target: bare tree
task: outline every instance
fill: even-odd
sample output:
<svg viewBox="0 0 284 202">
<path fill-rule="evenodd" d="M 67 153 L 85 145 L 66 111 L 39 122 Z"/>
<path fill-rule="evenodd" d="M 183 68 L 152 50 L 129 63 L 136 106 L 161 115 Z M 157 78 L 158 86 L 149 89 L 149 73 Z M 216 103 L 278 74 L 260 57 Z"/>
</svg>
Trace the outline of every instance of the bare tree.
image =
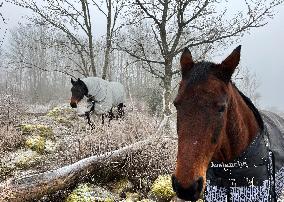
<svg viewBox="0 0 284 202">
<path fill-rule="evenodd" d="M 7 31 L 7 27 L 4 31 L 2 29 L 5 27 L 1 25 L 0 28 L 0 32 L 3 32 L 3 35 L 0 39 L 0 47 L 1 47 L 4 41 L 5 36 Z M 0 9 L 0 23 L 2 24 L 2 21 L 5 25 L 6 23 L 6 21 Z M 0 8 L 1 10 L 2 8 L 4 3 L 2 1 L 0 4 Z"/>
<path fill-rule="evenodd" d="M 1 20 L 4 21 L 6 20 L 4 18 L 1 12 L 0 14 Z M 0 9 L 3 5 L 3 2 L 0 3 Z"/>
<path fill-rule="evenodd" d="M 97 76 L 96 69 L 94 60 L 95 58 L 94 49 L 92 28 L 91 19 L 91 13 L 89 7 L 89 2 L 86 0 L 81 0 L 77 3 L 72 1 L 66 0 L 50 0 L 41 2 L 34 0 L 6 0 L 6 1 L 22 7 L 27 8 L 34 12 L 36 15 L 29 19 L 33 22 L 37 24 L 43 25 L 47 25 L 58 30 L 62 31 L 68 38 L 76 49 L 76 53 L 80 55 L 81 61 L 81 65 L 85 68 L 84 76 L 91 76 L 89 75 Z M 81 40 L 83 33 L 87 38 L 87 47 L 83 40 Z"/>
<path fill-rule="evenodd" d="M 43 26 L 22 25 L 17 28 L 14 28 L 11 32 L 11 36 L 8 42 L 8 47 L 5 51 L 5 55 L 2 56 L 3 61 L 1 66 L 9 73 L 4 80 L 9 80 L 9 86 L 14 85 L 18 92 L 29 95 L 25 97 L 27 101 L 35 102 L 42 101 L 46 102 L 66 94 L 62 92 L 66 89 L 66 80 L 66 76 L 71 76 L 67 68 L 70 64 L 68 51 L 65 57 L 66 53 L 57 47 L 49 45 L 50 40 L 53 40 L 53 36 L 56 40 L 60 40 L 55 33 L 49 33 L 47 28 Z M 58 60 L 58 55 L 60 55 L 60 60 Z M 73 56 L 74 61 L 76 56 Z"/>
<path fill-rule="evenodd" d="M 106 43 L 104 59 L 104 63 L 102 75 L 102 78 L 105 79 L 107 78 L 107 73 L 109 68 L 110 62 L 110 54 L 112 47 L 112 42 L 114 33 L 116 30 L 117 21 L 120 14 L 125 4 L 125 2 L 124 1 L 116 0 L 105 0 L 100 3 L 102 4 L 98 4 L 95 0 L 92 0 L 93 3 L 106 18 L 107 22 L 106 27 Z M 103 4 L 107 5 L 106 6 L 106 12 L 103 8 Z"/>
<path fill-rule="evenodd" d="M 83 31 L 85 32 L 88 38 L 90 61 L 91 59 L 91 65 L 92 71 L 94 76 L 96 76 L 96 70 L 94 62 L 94 58 L 93 41 L 92 28 L 91 23 L 91 19 L 90 15 L 89 4 L 87 0 L 80 0 L 82 7 L 84 23 L 82 24 L 77 21 L 81 26 Z M 85 30 L 84 28 L 84 24 L 86 28 Z"/>
<path fill-rule="evenodd" d="M 5 19 L 1 11 L 0 14 L 0 21 L 4 22 L 5 24 Z M 0 4 L 0 8 L 2 9 L 4 3 L 2 1 Z"/>
<path fill-rule="evenodd" d="M 172 66 L 177 54 L 186 46 L 192 49 L 202 51 L 202 58 L 207 53 L 213 50 L 214 46 L 230 44 L 252 28 L 264 26 L 267 22 L 267 18 L 272 16 L 272 9 L 282 3 L 284 0 L 276 0 L 266 1 L 260 0 L 252 2 L 245 0 L 247 8 L 247 13 L 243 12 L 239 12 L 229 20 L 226 14 L 226 8 L 219 9 L 223 6 L 219 0 L 205 0 L 199 1 L 187 0 L 183 1 L 173 0 L 154 1 L 150 0 L 138 0 L 130 4 L 127 22 L 131 22 L 132 25 L 125 28 L 125 32 L 121 32 L 121 41 L 128 41 L 127 45 L 123 46 L 118 43 L 119 48 L 138 60 L 143 62 L 145 69 L 162 80 L 164 91 L 164 114 L 167 115 L 171 114 L 170 105 L 172 99 L 171 97 L 172 81 L 174 76 L 180 72 Z"/>
</svg>

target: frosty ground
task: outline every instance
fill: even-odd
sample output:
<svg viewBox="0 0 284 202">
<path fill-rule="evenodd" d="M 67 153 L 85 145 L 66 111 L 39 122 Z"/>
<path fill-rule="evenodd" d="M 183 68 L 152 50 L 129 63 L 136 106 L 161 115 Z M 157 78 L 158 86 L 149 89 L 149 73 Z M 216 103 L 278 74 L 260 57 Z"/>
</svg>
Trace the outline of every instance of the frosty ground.
<svg viewBox="0 0 284 202">
<path fill-rule="evenodd" d="M 94 116 L 92 120 L 95 125 L 95 129 L 91 129 L 84 117 L 78 117 L 75 110 L 71 109 L 68 103 L 50 106 L 34 105 L 18 107 L 16 118 L 10 123 L 3 123 L 1 128 L 0 147 L 1 160 L 0 169 L 0 181 L 3 183 L 12 178 L 19 179 L 27 176 L 54 170 L 74 163 L 85 158 L 110 152 L 141 141 L 150 139 L 149 143 L 140 150 L 130 152 L 116 162 L 106 163 L 103 168 L 82 177 L 63 190 L 59 190 L 54 193 L 42 196 L 35 201 L 138 201 L 144 200 L 163 201 L 175 200 L 171 185 L 170 175 L 174 169 L 176 152 L 175 119 L 172 115 L 166 127 L 160 127 L 162 118 L 148 113 L 143 103 L 128 104 L 125 118 L 112 121 L 108 124 L 101 125 L 101 118 Z"/>
</svg>

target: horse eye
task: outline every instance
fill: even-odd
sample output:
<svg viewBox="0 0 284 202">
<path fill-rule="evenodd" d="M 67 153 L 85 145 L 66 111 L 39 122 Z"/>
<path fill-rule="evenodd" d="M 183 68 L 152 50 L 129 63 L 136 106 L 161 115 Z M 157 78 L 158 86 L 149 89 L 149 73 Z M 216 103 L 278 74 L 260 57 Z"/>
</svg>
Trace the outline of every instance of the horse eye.
<svg viewBox="0 0 284 202">
<path fill-rule="evenodd" d="M 221 105 L 218 110 L 219 113 L 223 113 L 225 111 L 226 107 L 225 105 Z"/>
</svg>

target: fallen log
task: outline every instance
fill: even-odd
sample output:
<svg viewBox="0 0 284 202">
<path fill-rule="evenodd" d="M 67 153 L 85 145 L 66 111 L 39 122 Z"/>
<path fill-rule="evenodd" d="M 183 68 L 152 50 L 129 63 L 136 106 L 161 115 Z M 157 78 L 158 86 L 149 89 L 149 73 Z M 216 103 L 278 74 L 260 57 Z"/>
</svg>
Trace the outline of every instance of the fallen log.
<svg viewBox="0 0 284 202">
<path fill-rule="evenodd" d="M 116 162 L 123 161 L 128 154 L 139 151 L 146 149 L 144 148 L 151 143 L 155 142 L 155 140 L 162 141 L 162 137 L 157 135 L 160 131 L 167 121 L 169 117 L 165 117 L 161 123 L 158 129 L 152 137 L 146 140 L 138 142 L 128 146 L 126 146 L 117 150 L 109 152 L 99 155 L 89 157 L 81 160 L 73 164 L 62 167 L 58 169 L 24 177 L 20 178 L 13 178 L 1 183 L 0 186 L 0 201 L 15 202 L 28 201 L 36 199 L 39 199 L 45 195 L 54 193 L 57 191 L 65 189 L 73 185 L 77 182 L 83 177 L 95 172 L 99 171 L 105 167 L 103 166 L 112 162 Z"/>
</svg>

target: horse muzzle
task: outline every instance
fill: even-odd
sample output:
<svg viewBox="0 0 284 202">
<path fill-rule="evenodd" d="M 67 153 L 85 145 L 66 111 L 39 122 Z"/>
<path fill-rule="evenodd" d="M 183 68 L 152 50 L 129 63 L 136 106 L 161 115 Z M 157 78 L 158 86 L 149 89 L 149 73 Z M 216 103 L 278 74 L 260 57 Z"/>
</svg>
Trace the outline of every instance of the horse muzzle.
<svg viewBox="0 0 284 202">
<path fill-rule="evenodd" d="M 201 196 L 202 191 L 204 182 L 203 177 L 200 177 L 188 187 L 186 188 L 182 187 L 180 183 L 179 183 L 177 179 L 173 174 L 172 179 L 172 185 L 173 189 L 176 193 L 178 198 L 182 199 L 186 201 L 197 201 Z"/>
<path fill-rule="evenodd" d="M 73 108 L 77 108 L 77 106 L 76 102 L 70 102 L 70 106 Z"/>
</svg>

